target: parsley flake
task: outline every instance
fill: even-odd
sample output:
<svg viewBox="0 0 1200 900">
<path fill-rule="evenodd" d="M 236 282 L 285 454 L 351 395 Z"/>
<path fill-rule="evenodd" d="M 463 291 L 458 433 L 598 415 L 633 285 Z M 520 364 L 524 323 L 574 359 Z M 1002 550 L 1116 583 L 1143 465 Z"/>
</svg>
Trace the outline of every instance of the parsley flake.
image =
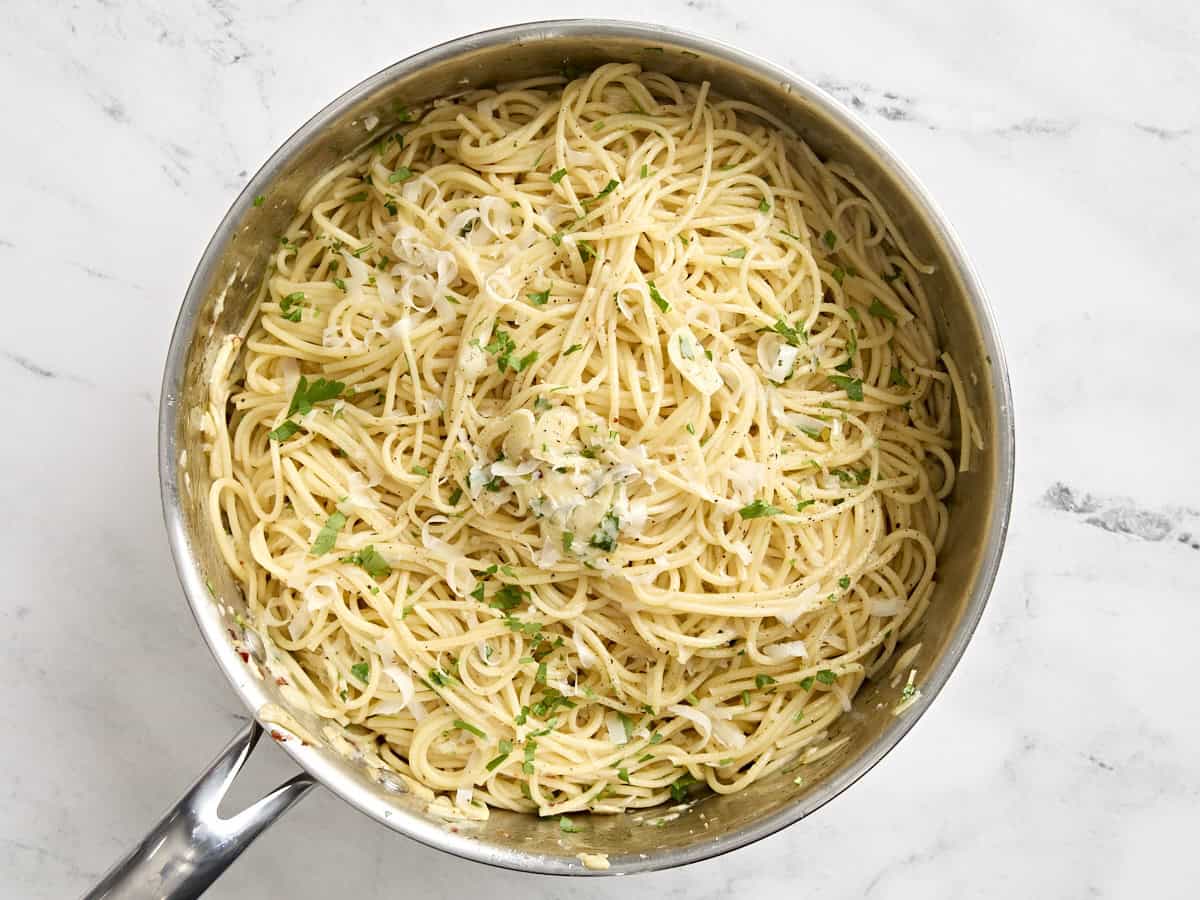
<svg viewBox="0 0 1200 900">
<path fill-rule="evenodd" d="M 374 548 L 372 544 L 361 550 L 340 559 L 340 561 L 354 564 L 362 568 L 374 578 L 385 577 L 391 573 L 391 566 Z"/>
<path fill-rule="evenodd" d="M 330 551 L 334 545 L 338 534 L 346 522 L 346 516 L 339 511 L 335 511 L 329 517 L 317 536 L 311 548 L 311 555 L 320 556 Z"/>
<path fill-rule="evenodd" d="M 873 298 L 868 310 L 869 314 L 876 317 L 885 319 L 893 323 L 898 322 L 895 314 L 884 304 L 877 298 Z"/>
<path fill-rule="evenodd" d="M 301 375 L 288 410 L 288 417 L 298 412 L 302 415 L 306 414 L 312 410 L 314 404 L 326 400 L 333 399 L 341 395 L 345 388 L 344 383 L 337 381 L 328 381 L 323 378 L 318 378 L 310 385 L 305 376 Z"/>
<path fill-rule="evenodd" d="M 452 724 L 457 729 L 466 731 L 480 738 L 486 739 L 487 735 L 483 730 L 472 724 L 460 719 L 455 719 Z"/>
<path fill-rule="evenodd" d="M 739 514 L 742 519 L 746 520 L 777 515 L 784 511 L 780 508 L 769 504 L 762 500 L 756 500 L 739 510 Z"/>
<path fill-rule="evenodd" d="M 650 279 L 647 284 L 651 299 L 662 312 L 667 312 L 670 308 L 670 304 L 661 294 L 657 288 L 655 282 Z"/>
<path fill-rule="evenodd" d="M 862 380 L 839 375 L 834 375 L 829 377 L 836 387 L 845 390 L 849 399 L 853 401 L 862 401 L 864 398 Z"/>
</svg>

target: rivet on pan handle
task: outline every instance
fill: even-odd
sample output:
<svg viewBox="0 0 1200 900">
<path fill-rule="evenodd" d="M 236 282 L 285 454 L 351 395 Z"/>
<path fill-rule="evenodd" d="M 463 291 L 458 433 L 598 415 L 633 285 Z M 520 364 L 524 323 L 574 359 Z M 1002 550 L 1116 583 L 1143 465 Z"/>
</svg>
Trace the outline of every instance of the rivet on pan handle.
<svg viewBox="0 0 1200 900">
<path fill-rule="evenodd" d="M 236 736 L 189 789 L 126 857 L 116 864 L 86 896 L 84 900 L 115 900 L 155 898 L 159 900 L 183 900 L 198 897 L 249 845 L 266 828 L 306 794 L 317 782 L 306 773 L 299 774 L 236 815 L 222 819 L 218 814 L 219 805 L 264 732 L 255 721 Z"/>
</svg>

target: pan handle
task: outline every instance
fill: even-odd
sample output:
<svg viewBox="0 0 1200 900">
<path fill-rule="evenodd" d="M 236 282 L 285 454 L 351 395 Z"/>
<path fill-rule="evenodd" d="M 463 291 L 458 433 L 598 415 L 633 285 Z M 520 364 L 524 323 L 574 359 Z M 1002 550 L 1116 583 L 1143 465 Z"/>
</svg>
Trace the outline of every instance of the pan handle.
<svg viewBox="0 0 1200 900">
<path fill-rule="evenodd" d="M 136 847 L 118 863 L 85 896 L 85 900 L 116 900 L 154 898 L 158 900 L 184 900 L 200 896 L 263 830 L 301 799 L 317 782 L 307 773 L 298 774 L 247 808 L 228 818 L 219 818 L 218 806 L 264 732 L 256 721 L 241 731 Z"/>
</svg>

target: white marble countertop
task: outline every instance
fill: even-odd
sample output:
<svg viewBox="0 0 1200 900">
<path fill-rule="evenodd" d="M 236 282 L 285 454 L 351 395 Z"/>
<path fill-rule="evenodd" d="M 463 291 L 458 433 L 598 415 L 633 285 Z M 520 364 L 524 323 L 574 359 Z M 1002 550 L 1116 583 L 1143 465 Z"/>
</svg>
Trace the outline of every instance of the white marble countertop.
<svg viewBox="0 0 1200 900">
<path fill-rule="evenodd" d="M 927 2 L 811 4 L 690 0 L 658 4 L 660 21 L 732 42 L 813 78 L 856 109 L 922 177 L 956 226 L 988 285 L 1011 364 L 1018 422 L 1018 483 L 1010 539 L 998 583 L 976 638 L 941 698 L 901 745 L 857 786 L 807 821 L 745 850 L 686 869 L 628 879 L 565 882 L 482 868 L 426 849 L 378 827 L 327 793 L 317 791 L 255 845 L 212 890 L 210 897 L 470 898 L 484 881 L 490 897 L 620 897 L 1193 897 L 1200 877 L 1200 724 L 1192 681 L 1200 621 L 1200 418 L 1191 388 L 1200 374 L 1196 244 L 1200 199 L 1200 20 L 1192 4 Z M 338 93 L 390 62 L 445 38 L 526 18 L 598 14 L 644 20 L 645 2 L 560 2 L 528 11 L 506 0 L 438 4 L 115 0 L 105 3 L 8 0 L 0 40 L 7 131 L 0 145 L 0 262 L 9 273 L 0 328 L 0 505 L 5 512 L 0 601 L 0 762 L 6 774 L 0 813 L 0 895 L 43 899 L 79 894 L 149 826 L 236 729 L 243 709 L 204 649 L 181 596 L 161 525 L 155 458 L 155 411 L 165 347 L 181 296 L 204 244 L 246 178 L 300 122 Z M 275 748 L 254 763 L 247 792 L 291 772 Z"/>
</svg>

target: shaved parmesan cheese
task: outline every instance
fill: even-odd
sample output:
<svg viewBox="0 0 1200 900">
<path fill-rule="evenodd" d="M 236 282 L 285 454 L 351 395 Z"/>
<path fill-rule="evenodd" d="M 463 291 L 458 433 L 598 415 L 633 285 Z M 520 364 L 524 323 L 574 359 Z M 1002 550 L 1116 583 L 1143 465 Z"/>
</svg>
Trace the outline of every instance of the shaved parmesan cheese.
<svg viewBox="0 0 1200 900">
<path fill-rule="evenodd" d="M 559 549 L 559 542 L 548 538 L 539 549 L 532 554 L 533 561 L 539 568 L 546 569 L 551 568 L 559 562 L 562 558 Z"/>
<path fill-rule="evenodd" d="M 782 421 L 814 438 L 820 438 L 824 430 L 829 425 L 825 421 L 802 413 L 788 413 L 780 417 Z"/>
<path fill-rule="evenodd" d="M 608 737 L 611 742 L 617 745 L 623 745 L 628 742 L 628 738 L 626 734 L 624 725 L 620 719 L 619 715 L 616 711 L 608 710 L 605 718 Z"/>
<path fill-rule="evenodd" d="M 516 464 L 507 459 L 492 463 L 490 467 L 493 476 L 499 476 L 507 480 L 520 478 L 529 475 L 538 469 L 539 461 L 535 459 Z"/>
<path fill-rule="evenodd" d="M 311 624 L 311 615 L 306 605 L 302 605 L 297 608 L 288 624 L 288 631 L 289 635 L 293 641 L 298 641 L 308 630 Z"/>
<path fill-rule="evenodd" d="M 773 333 L 765 333 L 760 338 L 757 345 L 757 359 L 760 367 L 769 380 L 778 384 L 787 381 L 793 374 L 796 362 L 800 354 L 800 348 L 788 344 Z"/>
<path fill-rule="evenodd" d="M 767 471 L 765 464 L 751 460 L 737 458 L 728 467 L 728 477 L 737 497 L 745 502 L 752 500 L 766 481 Z"/>
<path fill-rule="evenodd" d="M 365 510 L 378 508 L 373 493 L 370 489 L 370 484 L 364 476 L 357 472 L 352 472 L 349 476 L 347 486 L 347 493 L 343 500 L 338 503 L 337 507 L 343 514 L 347 514 L 356 509 Z"/>
<path fill-rule="evenodd" d="M 382 666 L 382 672 L 392 681 L 400 695 L 400 708 L 407 708 L 415 696 L 415 686 L 411 677 L 402 667 L 395 665 Z"/>
<path fill-rule="evenodd" d="M 341 594 L 335 578 L 329 574 L 314 579 L 304 588 L 303 593 L 306 608 L 311 612 L 315 612 L 328 606 L 335 600 L 340 598 Z"/>
<path fill-rule="evenodd" d="M 468 490 L 472 499 L 478 499 L 486 484 L 492 480 L 491 465 L 489 464 L 471 466 L 468 475 Z"/>
<path fill-rule="evenodd" d="M 573 642 L 579 661 L 581 667 L 587 669 L 596 666 L 598 661 L 596 656 L 586 644 L 581 633 L 582 628 L 577 625 L 573 632 Z"/>
<path fill-rule="evenodd" d="M 777 644 L 766 647 L 763 651 L 764 655 L 776 660 L 783 660 L 791 658 L 804 658 L 808 655 L 806 647 L 802 640 L 793 641 Z"/>
<path fill-rule="evenodd" d="M 901 598 L 887 598 L 885 599 L 872 599 L 867 602 L 867 610 L 870 615 L 882 617 L 893 617 L 899 615 L 904 611 L 905 601 Z"/>
<path fill-rule="evenodd" d="M 687 326 L 682 326 L 671 333 L 668 342 L 668 355 L 671 361 L 682 377 L 707 396 L 713 394 L 722 387 L 723 381 L 715 366 L 707 357 L 703 348 Z"/>
<path fill-rule="evenodd" d="M 668 707 L 666 711 L 686 719 L 693 723 L 702 738 L 702 743 L 706 743 L 711 739 L 713 731 L 712 721 L 708 715 L 693 707 L 683 704 L 677 704 Z"/>
</svg>

